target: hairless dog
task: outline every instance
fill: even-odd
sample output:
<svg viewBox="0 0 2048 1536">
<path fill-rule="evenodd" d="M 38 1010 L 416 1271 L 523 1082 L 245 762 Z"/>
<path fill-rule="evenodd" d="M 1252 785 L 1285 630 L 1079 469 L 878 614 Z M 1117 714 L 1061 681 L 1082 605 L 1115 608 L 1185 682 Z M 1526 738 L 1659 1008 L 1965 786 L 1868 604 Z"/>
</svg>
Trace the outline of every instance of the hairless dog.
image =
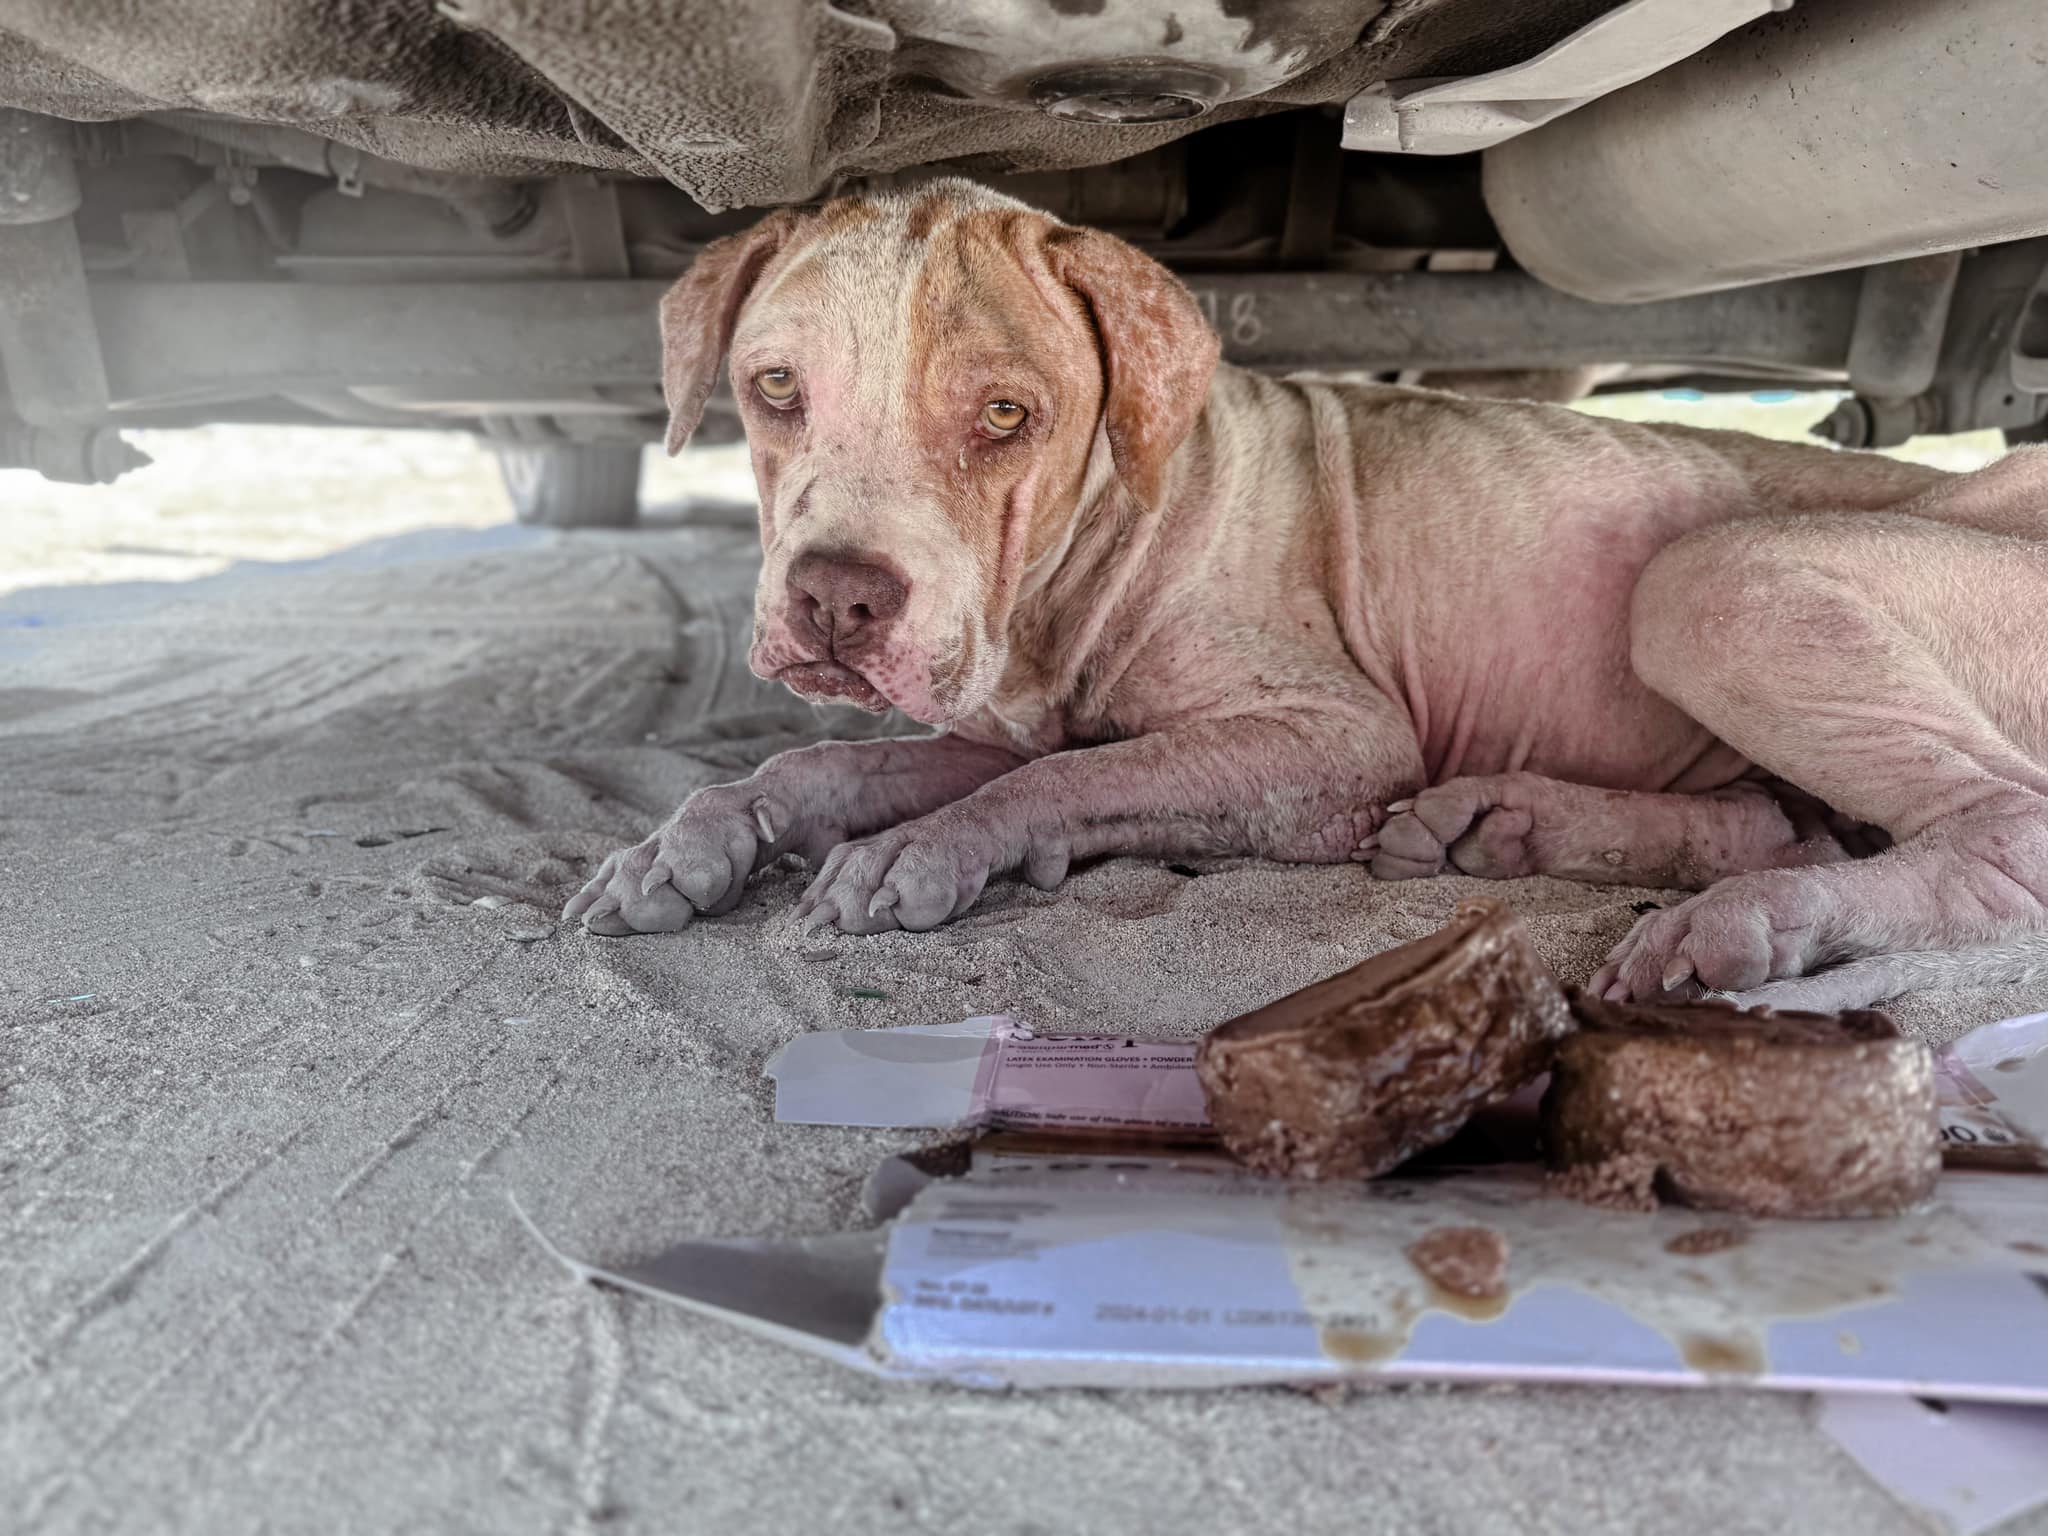
<svg viewBox="0 0 2048 1536">
<path fill-rule="evenodd" d="M 1737 434 L 1599 421 L 1561 408 L 1381 386 L 1274 380 L 1218 363 L 1218 341 L 1187 289 L 1142 253 L 964 181 L 772 215 L 707 249 L 661 307 L 671 452 L 688 440 L 728 353 L 759 487 L 763 552 L 750 665 L 808 698 L 898 711 L 938 729 L 924 738 L 818 745 L 776 756 L 745 781 L 700 791 L 646 841 L 609 856 L 564 913 L 600 935 L 664 932 L 734 908 L 752 871 L 793 852 L 817 869 L 799 910 L 849 933 L 929 929 L 967 911 L 991 876 L 1013 870 L 1048 888 L 1077 860 L 1110 853 L 1368 862 L 1375 877 L 1550 875 L 1698 891 L 1640 920 L 1592 984 L 1609 998 L 1729 994 L 1744 1002 L 1843 1008 L 1923 984 L 2010 980 L 2048 965 L 2048 449 L 2022 449 L 1970 476 Z"/>
</svg>

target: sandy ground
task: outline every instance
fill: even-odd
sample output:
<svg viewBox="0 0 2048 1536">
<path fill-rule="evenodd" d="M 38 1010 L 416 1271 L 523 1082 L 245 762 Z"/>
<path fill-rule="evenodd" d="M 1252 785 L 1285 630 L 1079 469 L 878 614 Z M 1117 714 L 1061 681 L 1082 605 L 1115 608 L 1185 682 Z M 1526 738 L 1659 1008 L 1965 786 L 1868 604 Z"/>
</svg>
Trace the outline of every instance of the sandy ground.
<svg viewBox="0 0 2048 1536">
<path fill-rule="evenodd" d="M 400 526 L 447 519 L 467 527 L 382 537 L 300 565 L 246 563 L 182 584 L 59 586 L 13 578 L 0 610 L 0 1497 L 20 1531 L 896 1531 L 1905 1532 L 1919 1529 L 1817 1431 L 1806 1399 L 1725 1391 L 1378 1389 L 1344 1395 L 1067 1393 L 1017 1397 L 881 1385 L 653 1303 L 574 1285 L 518 1227 L 510 1194 L 572 1252 L 624 1261 L 696 1234 L 796 1234 L 850 1225 L 866 1172 L 915 1136 L 773 1126 L 761 1066 L 777 1045 L 805 1029 L 938 1021 L 1007 1008 L 1041 1026 L 1188 1034 L 1436 925 L 1477 881 L 1375 887 L 1361 871 L 1226 863 L 1191 877 L 1146 860 L 1100 863 L 1051 896 L 1001 882 L 969 920 L 928 937 L 804 938 L 787 914 L 801 879 L 771 874 L 733 917 L 669 938 L 613 942 L 551 931 L 547 918 L 596 860 L 699 787 L 865 717 L 815 711 L 745 675 L 741 653 L 754 549 L 744 525 L 670 512 L 646 532 L 560 537 L 498 526 L 487 472 L 466 447 L 409 439 L 414 459 L 336 467 L 302 444 L 274 466 L 277 487 L 314 480 Z M 1646 895 L 1534 880 L 1505 889 L 1561 974 L 1582 980 Z M 1914 998 L 1898 1014 L 1934 1039 L 2023 1009 L 2012 991 Z M 221 531 L 179 542 L 162 518 L 143 546 L 218 565 L 283 532 Z M 40 516 L 0 484 L 0 570 L 16 578 Z"/>
</svg>

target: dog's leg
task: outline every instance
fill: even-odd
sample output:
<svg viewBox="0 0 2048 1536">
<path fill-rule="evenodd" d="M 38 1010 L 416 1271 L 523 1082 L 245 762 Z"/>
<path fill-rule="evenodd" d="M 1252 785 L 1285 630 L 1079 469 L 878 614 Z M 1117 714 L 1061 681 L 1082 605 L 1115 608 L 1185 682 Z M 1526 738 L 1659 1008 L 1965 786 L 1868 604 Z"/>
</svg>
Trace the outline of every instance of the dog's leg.
<svg viewBox="0 0 2048 1536">
<path fill-rule="evenodd" d="M 698 915 L 720 915 L 738 905 L 750 874 L 786 853 L 798 853 L 816 869 L 832 849 L 853 838 L 926 814 L 971 793 L 1018 766 L 1023 759 L 1006 751 L 946 735 L 919 739 L 823 743 L 777 755 L 745 781 L 698 790 L 662 828 L 638 845 L 611 854 L 563 910 L 564 923 L 581 918 L 589 932 L 611 937 L 680 930 Z"/>
<path fill-rule="evenodd" d="M 1594 788 L 1523 773 L 1458 778 L 1421 791 L 1409 805 L 1392 807 L 1372 866 L 1376 878 L 1393 880 L 1456 872 L 1495 880 L 1541 875 L 1598 883 L 1699 890 L 1729 876 L 1754 870 L 1841 862 L 1852 856 L 1828 825 L 1825 810 L 1797 792 L 1777 792 L 1753 780 L 1705 795 L 1658 794 Z"/>
<path fill-rule="evenodd" d="M 1634 594 L 1633 659 L 1639 675 L 1747 758 L 1846 815 L 1882 828 L 1896 845 L 1871 859 L 1806 870 L 1754 872 L 1725 881 L 1674 909 L 1646 915 L 1595 982 L 1607 995 L 1646 998 L 1674 989 L 1749 992 L 1824 965 L 1888 953 L 1995 946 L 2048 929 L 2048 555 L 2048 538 L 2005 537 L 1928 520 L 1940 507 L 1932 497 L 1915 506 L 1928 517 L 1878 514 L 1721 525 L 1683 539 L 1651 561 Z M 2048 509 L 2048 469 L 2022 464 L 2038 481 L 2037 505 Z M 1974 509 L 1969 476 L 1955 482 L 1966 515 Z"/>
<path fill-rule="evenodd" d="M 1305 713 L 1195 721 L 1149 735 L 1039 758 L 939 811 L 832 852 L 799 908 L 813 923 L 864 934 L 897 928 L 925 931 L 967 911 L 992 875 L 1021 867 L 1034 885 L 1048 889 L 1062 881 L 1072 860 L 1105 854 L 1187 855 L 1254 854 L 1302 863 L 1371 859 L 1386 800 L 1411 793 L 1421 778 L 1420 752 L 1406 723 L 1388 711 Z"/>
<path fill-rule="evenodd" d="M 1773 981 L 1751 991 L 1720 994 L 1724 1000 L 1739 1006 L 1834 1012 L 1870 1006 L 1918 989 L 2048 984 L 2048 932 L 2004 944 L 1959 950 L 1898 952 L 1862 958 L 1822 969 L 1811 975 Z"/>
</svg>

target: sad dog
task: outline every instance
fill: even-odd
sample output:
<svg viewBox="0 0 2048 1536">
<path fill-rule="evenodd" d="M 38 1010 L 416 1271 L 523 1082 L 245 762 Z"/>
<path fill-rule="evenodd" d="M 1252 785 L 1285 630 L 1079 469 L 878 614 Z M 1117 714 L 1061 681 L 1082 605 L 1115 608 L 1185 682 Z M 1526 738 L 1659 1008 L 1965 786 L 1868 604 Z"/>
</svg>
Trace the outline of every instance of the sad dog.
<svg viewBox="0 0 2048 1536">
<path fill-rule="evenodd" d="M 643 843 L 611 855 L 564 911 L 598 935 L 669 932 L 736 906 L 751 872 L 790 852 L 818 870 L 801 910 L 849 933 L 932 928 L 968 910 L 991 876 L 1013 870 L 1052 887 L 1075 860 L 1111 853 L 1368 862 L 1377 877 L 1547 875 L 1697 890 L 1683 905 L 1643 916 L 1593 986 L 1614 999 L 1731 993 L 1744 1003 L 1843 1009 L 1923 983 L 2007 980 L 2048 961 L 2048 453 L 2023 449 L 1972 476 L 1733 434 L 1600 421 L 1557 408 L 1379 386 L 1277 381 L 1218 363 L 1218 341 L 1178 280 L 1133 248 L 962 181 L 778 213 L 706 250 L 661 310 L 671 452 L 688 440 L 728 353 L 759 486 L 763 551 L 750 665 L 808 698 L 899 710 L 938 729 L 923 739 L 824 744 L 777 756 L 746 781 L 701 791 Z"/>
</svg>

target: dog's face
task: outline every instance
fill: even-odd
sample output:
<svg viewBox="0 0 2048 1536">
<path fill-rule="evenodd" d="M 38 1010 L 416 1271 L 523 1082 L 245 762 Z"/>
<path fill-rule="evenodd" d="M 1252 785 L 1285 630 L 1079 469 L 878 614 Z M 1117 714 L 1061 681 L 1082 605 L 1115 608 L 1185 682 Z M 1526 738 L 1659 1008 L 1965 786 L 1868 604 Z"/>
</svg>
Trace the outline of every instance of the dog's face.
<svg viewBox="0 0 2048 1536">
<path fill-rule="evenodd" d="M 1066 226 L 969 182 L 941 182 L 907 195 L 836 201 L 812 212 L 782 211 L 708 249 L 663 301 L 664 370 L 672 454 L 689 438 L 726 352 L 758 479 L 764 552 L 750 665 L 808 698 L 898 709 L 929 724 L 958 720 L 988 701 L 1008 662 L 1008 622 L 1027 578 L 1061 557 L 1077 511 L 1117 481 L 1141 504 L 1156 498 L 1166 461 L 1200 413 L 1218 347 L 1187 291 L 1163 269 L 1119 240 Z"/>
</svg>

